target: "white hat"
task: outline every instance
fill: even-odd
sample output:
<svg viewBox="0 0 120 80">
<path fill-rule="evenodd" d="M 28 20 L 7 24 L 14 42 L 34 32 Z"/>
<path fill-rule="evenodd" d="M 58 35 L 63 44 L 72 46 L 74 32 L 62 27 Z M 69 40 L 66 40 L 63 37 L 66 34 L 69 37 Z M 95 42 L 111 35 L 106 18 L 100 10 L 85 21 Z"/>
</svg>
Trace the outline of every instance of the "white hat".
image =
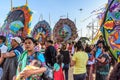
<svg viewBox="0 0 120 80">
<path fill-rule="evenodd" d="M 13 37 L 12 40 L 13 38 L 16 42 L 20 44 L 22 42 L 20 38 L 18 37 Z"/>
</svg>

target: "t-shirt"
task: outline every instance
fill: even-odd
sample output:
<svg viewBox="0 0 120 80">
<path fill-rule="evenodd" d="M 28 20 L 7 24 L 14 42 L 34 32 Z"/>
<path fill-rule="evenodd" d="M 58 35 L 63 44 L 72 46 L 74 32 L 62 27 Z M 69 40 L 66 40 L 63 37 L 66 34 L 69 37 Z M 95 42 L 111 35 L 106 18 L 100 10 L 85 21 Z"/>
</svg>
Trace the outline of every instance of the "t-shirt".
<svg viewBox="0 0 120 80">
<path fill-rule="evenodd" d="M 69 51 L 60 51 L 60 54 L 64 55 L 63 56 L 63 62 L 65 65 L 70 63 L 70 58 Z"/>
<path fill-rule="evenodd" d="M 6 53 L 8 48 L 6 48 L 8 47 L 3 44 L 0 44 L 0 46 L 1 54 L 2 54 Z M 4 62 L 3 60 L 3 62 L 0 66 L 1 68 L 3 66 Z"/>
<path fill-rule="evenodd" d="M 95 62 L 95 60 L 93 54 L 89 53 L 88 54 L 89 59 L 87 64 L 89 65 L 93 65 Z"/>
<path fill-rule="evenodd" d="M 55 63 L 54 66 L 54 70 L 57 71 L 60 69 L 60 65 L 57 63 Z M 64 65 L 62 62 L 62 69 Z"/>
<path fill-rule="evenodd" d="M 52 67 L 56 61 L 56 57 L 57 53 L 56 49 L 52 46 L 48 46 L 46 50 L 45 51 L 45 55 L 44 53 L 45 57 L 46 63 L 51 65 Z"/>
<path fill-rule="evenodd" d="M 1 53 L 6 53 L 8 48 L 6 48 L 8 47 L 3 44 L 0 44 L 0 47 Z"/>
<path fill-rule="evenodd" d="M 18 57 L 22 54 L 23 50 L 24 49 L 20 46 L 18 46 L 14 49 L 12 49 L 14 52 L 16 57 Z"/>
<path fill-rule="evenodd" d="M 6 58 L 3 66 L 3 75 L 2 80 L 12 80 L 13 76 L 15 76 L 17 67 L 18 65 L 18 58 L 23 52 L 23 50 L 21 46 L 17 46 L 16 48 L 13 48 L 8 52 L 13 51 L 14 51 L 15 55 L 14 57 Z"/>
<path fill-rule="evenodd" d="M 33 55 L 29 56 L 26 57 L 28 58 L 27 65 L 29 65 L 31 61 L 35 59 L 35 54 L 36 56 L 36 57 L 42 64 L 43 66 L 45 62 L 45 60 L 44 55 L 42 53 L 38 52 L 34 53 Z"/>
<path fill-rule="evenodd" d="M 88 59 L 88 54 L 87 53 L 83 51 L 78 51 L 80 52 L 75 52 L 75 53 L 72 58 L 73 61 L 75 61 L 74 70 L 73 69 L 73 74 L 81 74 L 86 73 L 86 67 Z"/>
<path fill-rule="evenodd" d="M 102 51 L 101 48 L 98 47 L 95 55 L 95 58 L 97 58 L 101 55 Z"/>
</svg>

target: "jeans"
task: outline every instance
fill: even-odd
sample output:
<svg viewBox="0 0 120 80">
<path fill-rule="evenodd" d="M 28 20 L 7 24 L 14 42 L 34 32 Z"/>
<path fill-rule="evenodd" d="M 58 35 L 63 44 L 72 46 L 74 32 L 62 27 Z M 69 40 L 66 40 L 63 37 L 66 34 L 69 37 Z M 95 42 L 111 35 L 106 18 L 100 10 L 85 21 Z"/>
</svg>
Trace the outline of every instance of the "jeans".
<svg viewBox="0 0 120 80">
<path fill-rule="evenodd" d="M 74 76 L 73 74 L 74 80 L 85 80 L 86 78 L 86 73 L 82 74 L 74 74 Z"/>
<path fill-rule="evenodd" d="M 3 73 L 3 69 L 1 67 L 0 69 L 0 80 L 1 80 Z"/>
<path fill-rule="evenodd" d="M 65 80 L 68 80 L 68 76 L 69 64 L 65 64 L 63 68 L 63 69 L 65 73 Z"/>
</svg>

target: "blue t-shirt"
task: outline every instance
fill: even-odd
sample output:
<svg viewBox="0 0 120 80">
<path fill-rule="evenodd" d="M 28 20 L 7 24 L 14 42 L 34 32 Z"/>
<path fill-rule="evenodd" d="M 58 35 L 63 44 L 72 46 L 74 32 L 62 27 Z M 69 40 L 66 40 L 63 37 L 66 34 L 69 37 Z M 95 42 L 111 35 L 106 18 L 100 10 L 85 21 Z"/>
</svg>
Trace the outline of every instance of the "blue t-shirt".
<svg viewBox="0 0 120 80">
<path fill-rule="evenodd" d="M 96 53 L 95 58 L 97 58 L 101 55 L 102 51 L 101 48 L 98 47 Z"/>
<path fill-rule="evenodd" d="M 23 52 L 23 48 L 20 46 L 15 47 L 17 48 L 11 48 L 9 51 L 9 52 L 13 50 L 15 54 L 16 57 L 19 57 Z"/>
<path fill-rule="evenodd" d="M 26 57 L 28 58 L 27 61 L 28 59 L 27 65 L 29 65 L 31 61 L 35 59 L 36 57 L 38 61 L 39 60 L 41 63 L 45 63 L 45 59 L 43 54 L 39 52 L 35 52 L 33 55 Z"/>
</svg>

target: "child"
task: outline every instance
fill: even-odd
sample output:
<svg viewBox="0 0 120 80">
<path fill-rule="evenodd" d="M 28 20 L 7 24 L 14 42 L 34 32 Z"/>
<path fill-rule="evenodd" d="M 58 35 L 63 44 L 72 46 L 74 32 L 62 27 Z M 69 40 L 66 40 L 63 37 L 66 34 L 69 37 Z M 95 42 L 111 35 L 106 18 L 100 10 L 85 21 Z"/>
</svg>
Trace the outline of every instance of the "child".
<svg viewBox="0 0 120 80">
<path fill-rule="evenodd" d="M 35 59 L 31 61 L 33 62 L 30 63 L 30 65 L 27 65 L 22 72 L 21 71 L 19 75 L 17 75 L 16 80 L 26 80 L 22 78 L 21 79 L 21 74 L 24 73 L 25 70 L 32 70 L 39 69 L 41 65 L 41 62 Z M 38 77 L 40 77 L 41 73 L 40 75 L 32 75 L 33 80 L 34 79 Z"/>
<path fill-rule="evenodd" d="M 62 65 L 63 59 L 63 55 L 59 54 L 56 59 L 57 59 L 57 61 L 54 65 L 54 80 L 64 80 L 64 75 L 62 70 L 63 64 Z"/>
</svg>

